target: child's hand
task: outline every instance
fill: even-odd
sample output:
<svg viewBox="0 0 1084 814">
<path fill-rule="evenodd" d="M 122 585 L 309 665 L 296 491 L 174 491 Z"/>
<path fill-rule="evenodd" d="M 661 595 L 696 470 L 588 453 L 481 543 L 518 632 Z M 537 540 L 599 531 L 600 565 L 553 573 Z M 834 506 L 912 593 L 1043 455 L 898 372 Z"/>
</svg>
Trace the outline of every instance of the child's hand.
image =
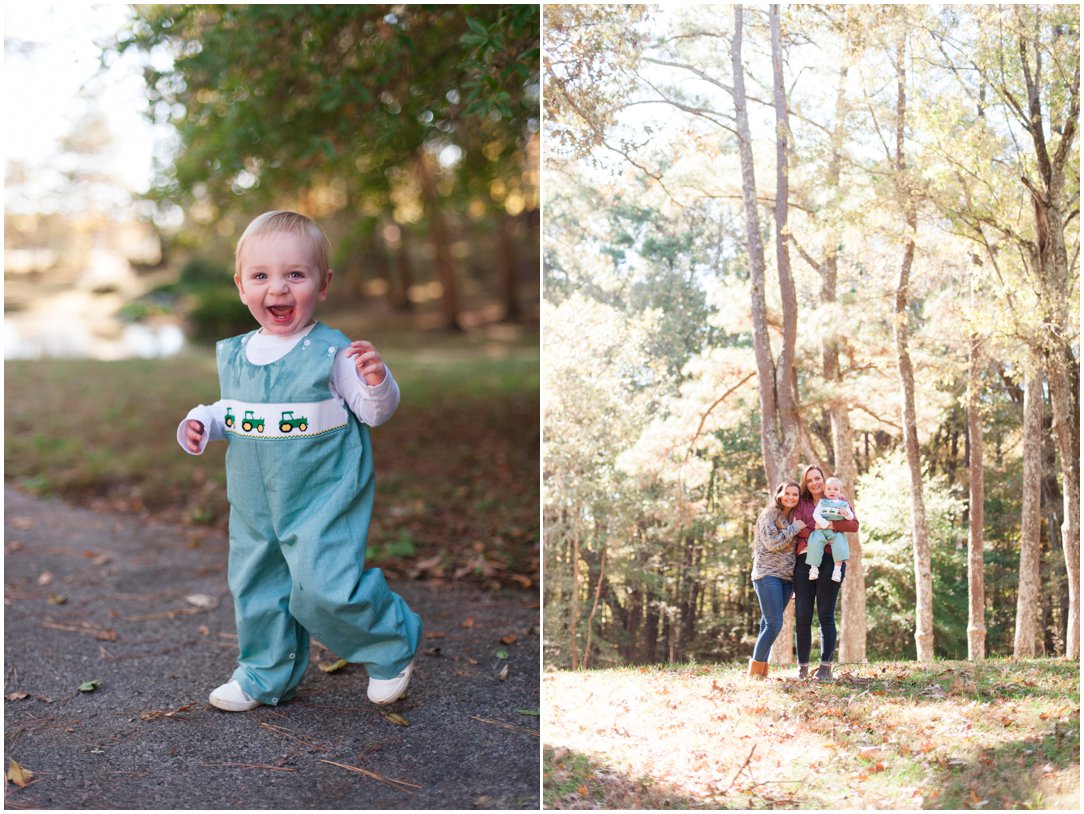
<svg viewBox="0 0 1084 814">
<path fill-rule="evenodd" d="M 373 344 L 365 340 L 359 340 L 351 343 L 345 355 L 355 357 L 355 363 L 358 371 L 369 386 L 376 386 L 383 382 L 386 376 L 386 368 L 379 353 Z"/>
<path fill-rule="evenodd" d="M 818 521 L 816 524 L 816 528 L 819 530 L 826 530 L 831 528 L 831 523 L 826 521 Z"/>
<path fill-rule="evenodd" d="M 204 431 L 204 427 L 203 423 L 197 420 L 188 420 L 185 434 L 187 447 L 193 453 L 198 454 L 200 450 L 200 444 Z"/>
</svg>

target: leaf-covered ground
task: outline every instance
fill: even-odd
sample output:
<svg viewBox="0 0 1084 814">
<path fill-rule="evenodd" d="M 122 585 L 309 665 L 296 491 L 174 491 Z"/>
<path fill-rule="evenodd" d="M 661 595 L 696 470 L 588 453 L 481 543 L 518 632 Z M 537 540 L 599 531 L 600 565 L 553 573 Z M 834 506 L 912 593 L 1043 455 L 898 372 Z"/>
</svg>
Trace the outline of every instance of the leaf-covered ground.
<svg viewBox="0 0 1084 814">
<path fill-rule="evenodd" d="M 543 676 L 544 807 L 573 808 L 1017 809 L 1026 808 L 1079 809 L 1080 743 L 1079 663 L 1059 660 L 992 660 L 981 663 L 941 662 L 926 666 L 904 661 L 841 668 L 835 682 L 820 684 L 779 677 L 758 683 L 745 677 L 744 667 L 693 666 L 548 673 Z M 776 675 L 793 675 L 793 667 Z"/>
</svg>

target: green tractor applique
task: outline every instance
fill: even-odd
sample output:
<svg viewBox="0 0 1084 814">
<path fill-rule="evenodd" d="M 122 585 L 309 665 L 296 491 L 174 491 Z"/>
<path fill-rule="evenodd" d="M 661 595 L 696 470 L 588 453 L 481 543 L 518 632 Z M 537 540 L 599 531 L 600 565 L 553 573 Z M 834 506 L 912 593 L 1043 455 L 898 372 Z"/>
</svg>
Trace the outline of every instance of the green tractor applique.
<svg viewBox="0 0 1084 814">
<path fill-rule="evenodd" d="M 308 421 L 307 417 L 299 417 L 295 418 L 293 411 L 282 411 L 279 428 L 284 433 L 290 433 L 295 427 L 301 432 L 305 432 L 308 427 Z"/>
<path fill-rule="evenodd" d="M 232 409 L 227 406 L 226 411 L 225 419 L 224 419 L 226 427 L 231 428 L 235 425 L 236 417 L 232 413 Z"/>
<path fill-rule="evenodd" d="M 253 410 L 246 410 L 241 425 L 242 429 L 247 433 L 252 431 L 254 427 L 259 433 L 263 433 L 265 426 L 265 418 L 255 418 Z"/>
</svg>

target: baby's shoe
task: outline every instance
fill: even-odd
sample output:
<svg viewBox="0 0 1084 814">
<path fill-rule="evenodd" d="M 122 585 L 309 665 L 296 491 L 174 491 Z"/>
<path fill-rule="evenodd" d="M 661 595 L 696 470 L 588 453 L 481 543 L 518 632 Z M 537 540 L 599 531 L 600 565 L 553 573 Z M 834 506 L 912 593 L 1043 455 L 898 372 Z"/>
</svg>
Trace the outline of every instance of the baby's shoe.
<svg viewBox="0 0 1084 814">
<path fill-rule="evenodd" d="M 238 712 L 247 711 L 259 706 L 262 702 L 254 699 L 245 692 L 236 679 L 232 679 L 214 690 L 209 697 L 210 703 L 216 707 L 225 711 Z"/>
<path fill-rule="evenodd" d="M 815 566 L 811 566 L 809 573 L 809 580 L 816 580 L 819 575 L 819 568 Z"/>
<path fill-rule="evenodd" d="M 834 567 L 831 579 L 836 582 L 842 582 L 842 575 L 841 566 L 838 564 Z"/>
<path fill-rule="evenodd" d="M 382 679 L 370 678 L 368 689 L 368 699 L 376 704 L 389 704 L 401 697 L 406 691 L 410 681 L 413 665 L 413 660 L 405 669 L 392 679 Z"/>
</svg>

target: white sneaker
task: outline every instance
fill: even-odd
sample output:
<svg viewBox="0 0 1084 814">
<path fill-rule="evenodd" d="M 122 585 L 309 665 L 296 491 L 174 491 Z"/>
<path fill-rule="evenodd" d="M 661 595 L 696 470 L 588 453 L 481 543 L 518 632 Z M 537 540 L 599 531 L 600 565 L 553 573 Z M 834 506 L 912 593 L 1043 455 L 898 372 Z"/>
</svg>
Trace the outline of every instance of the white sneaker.
<svg viewBox="0 0 1084 814">
<path fill-rule="evenodd" d="M 376 704 L 388 704 L 398 699 L 406 692 L 412 674 L 413 660 L 405 669 L 392 679 L 380 679 L 370 678 L 367 692 L 369 700 Z"/>
<path fill-rule="evenodd" d="M 819 575 L 819 568 L 815 566 L 811 566 L 809 573 L 809 580 L 816 580 Z"/>
<path fill-rule="evenodd" d="M 832 574 L 831 579 L 836 582 L 842 582 L 842 575 L 841 568 L 837 565 L 834 569 Z"/>
<path fill-rule="evenodd" d="M 236 679 L 232 679 L 214 690 L 209 697 L 210 703 L 220 709 L 233 712 L 241 712 L 250 710 L 258 706 L 262 703 L 248 695 L 239 684 Z"/>
</svg>

